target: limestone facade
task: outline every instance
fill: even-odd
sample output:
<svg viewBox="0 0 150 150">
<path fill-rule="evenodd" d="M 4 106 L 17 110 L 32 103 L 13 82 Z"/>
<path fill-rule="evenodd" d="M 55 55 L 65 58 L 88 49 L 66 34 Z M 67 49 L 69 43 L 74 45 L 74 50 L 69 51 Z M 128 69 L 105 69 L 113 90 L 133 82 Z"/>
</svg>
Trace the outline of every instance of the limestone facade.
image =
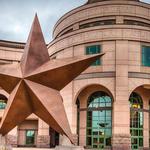
<svg viewBox="0 0 150 150">
<path fill-rule="evenodd" d="M 106 146 L 105 149 L 109 149 L 112 147 L 115 150 L 130 150 L 131 146 L 134 142 L 131 139 L 131 134 L 130 125 L 131 114 L 129 98 L 132 92 L 138 93 L 141 97 L 143 101 L 143 136 L 142 134 L 143 142 L 143 146 L 137 148 L 142 149 L 149 149 L 150 127 L 150 110 L 149 106 L 150 98 L 150 67 L 144 66 L 142 64 L 142 46 L 150 46 L 150 5 L 136 0 L 108 0 L 104 1 L 98 0 L 96 1 L 92 0 L 88 3 L 69 12 L 58 20 L 54 28 L 53 35 L 53 41 L 48 44 L 49 55 L 51 59 L 59 59 L 84 55 L 86 54 L 86 47 L 93 45 L 101 45 L 101 52 L 105 53 L 101 60 L 101 65 L 91 66 L 60 92 L 64 100 L 64 104 L 72 132 L 76 138 L 76 144 L 87 147 L 87 110 L 86 112 L 88 100 L 91 94 L 97 91 L 105 91 L 112 99 L 112 128 L 111 147 Z M 25 135 L 21 135 L 19 128 L 24 128 L 24 131 L 31 128 L 36 130 L 35 146 L 42 147 L 49 147 L 51 144 L 50 130 L 48 125 L 32 114 L 26 121 L 26 122 L 19 126 L 9 133 L 8 140 L 10 142 L 15 146 L 19 146 L 20 141 L 24 143 L 22 146 L 25 146 L 25 142 L 26 141 L 20 138 L 25 138 Z M 24 43 L 11 42 L 5 41 L 0 41 L 0 65 L 14 64 L 19 62 L 23 51 Z M 1 88 L 0 94 L 5 95 L 6 97 L 10 96 Z M 4 110 L 0 110 L 0 115 L 3 115 Z M 80 106 L 78 109 L 77 101 L 79 101 Z"/>
</svg>

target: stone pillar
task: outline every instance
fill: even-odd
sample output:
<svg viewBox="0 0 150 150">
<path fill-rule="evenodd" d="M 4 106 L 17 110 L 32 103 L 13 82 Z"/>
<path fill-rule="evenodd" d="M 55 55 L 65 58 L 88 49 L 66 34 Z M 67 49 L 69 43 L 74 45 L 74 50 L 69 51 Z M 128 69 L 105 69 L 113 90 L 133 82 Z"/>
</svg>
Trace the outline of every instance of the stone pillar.
<svg viewBox="0 0 150 150">
<path fill-rule="evenodd" d="M 79 117 L 80 115 L 79 120 L 79 145 L 82 146 L 86 146 L 86 125 L 87 115 L 87 111 L 80 111 L 79 114 L 80 112 Z M 79 97 L 80 105 L 80 109 L 87 108 L 87 99 L 88 95 L 83 92 L 82 93 Z"/>
<path fill-rule="evenodd" d="M 113 135 L 112 140 L 112 149 L 115 150 L 131 150 L 130 128 L 130 108 L 129 103 L 128 84 L 128 41 L 116 41 L 116 82 L 115 97 L 113 105 L 113 116 L 112 131 Z"/>
<path fill-rule="evenodd" d="M 37 147 L 42 148 L 49 148 L 50 146 L 50 142 L 49 129 L 49 125 L 45 123 L 45 122 L 40 119 L 39 118 L 38 125 L 38 130 L 37 143 Z"/>
<path fill-rule="evenodd" d="M 72 128 L 73 138 L 75 145 L 78 145 L 78 141 L 77 128 L 77 113 L 78 109 L 77 111 L 77 105 L 75 104 L 73 104 L 73 110 L 72 114 L 73 112 L 72 123 Z"/>
<path fill-rule="evenodd" d="M 14 129 L 10 131 L 8 135 L 6 136 L 6 140 L 7 144 L 12 146 L 13 147 L 17 147 L 18 141 L 17 142 L 18 138 L 18 134 L 17 127 L 14 128 Z"/>
<path fill-rule="evenodd" d="M 144 130 L 143 135 L 144 143 L 143 144 L 144 150 L 149 150 L 149 122 L 150 124 L 149 119 L 149 113 L 148 112 L 144 112 L 144 129 L 143 127 Z M 149 99 L 145 99 L 143 100 L 144 104 L 144 109 L 149 110 Z"/>
<path fill-rule="evenodd" d="M 79 145 L 82 146 L 86 146 L 86 118 L 87 114 L 86 111 L 80 111 L 80 121 L 79 134 L 80 138 L 79 139 Z"/>
</svg>

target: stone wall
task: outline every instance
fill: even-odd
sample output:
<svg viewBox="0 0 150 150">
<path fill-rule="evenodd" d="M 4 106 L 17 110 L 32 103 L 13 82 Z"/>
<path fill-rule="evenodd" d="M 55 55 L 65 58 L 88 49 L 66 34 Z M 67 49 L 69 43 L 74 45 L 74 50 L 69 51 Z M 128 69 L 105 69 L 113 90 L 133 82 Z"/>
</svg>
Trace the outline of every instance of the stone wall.
<svg viewBox="0 0 150 150">
<path fill-rule="evenodd" d="M 123 134 L 116 134 L 118 135 L 113 135 L 112 142 L 113 148 L 111 149 L 116 150 L 131 150 L 131 139 L 129 135 Z"/>
<path fill-rule="evenodd" d="M 42 148 L 49 148 L 50 146 L 50 136 L 46 135 L 38 135 L 37 138 L 37 147 Z"/>
<path fill-rule="evenodd" d="M 11 135 L 7 135 L 6 139 L 6 143 L 9 145 L 14 146 L 12 147 L 17 147 L 17 136 Z"/>
</svg>

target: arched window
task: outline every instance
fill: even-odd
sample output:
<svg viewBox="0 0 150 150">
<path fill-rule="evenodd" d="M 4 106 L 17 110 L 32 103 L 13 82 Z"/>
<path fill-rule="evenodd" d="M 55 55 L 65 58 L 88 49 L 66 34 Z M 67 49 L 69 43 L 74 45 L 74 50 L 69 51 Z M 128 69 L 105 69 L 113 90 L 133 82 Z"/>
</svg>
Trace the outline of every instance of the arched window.
<svg viewBox="0 0 150 150">
<path fill-rule="evenodd" d="M 131 140 L 132 148 L 133 150 L 137 150 L 143 147 L 143 110 L 142 112 L 143 106 L 143 102 L 141 96 L 134 92 L 130 95 L 129 102 L 130 100 L 130 126 Z"/>
<path fill-rule="evenodd" d="M 7 103 L 7 99 L 4 95 L 0 94 L 0 109 L 5 109 Z"/>
<path fill-rule="evenodd" d="M 89 97 L 87 107 L 87 130 L 86 143 L 88 148 L 102 149 L 111 146 L 112 128 L 112 100 L 110 96 L 107 93 L 100 91 L 94 93 Z"/>
</svg>

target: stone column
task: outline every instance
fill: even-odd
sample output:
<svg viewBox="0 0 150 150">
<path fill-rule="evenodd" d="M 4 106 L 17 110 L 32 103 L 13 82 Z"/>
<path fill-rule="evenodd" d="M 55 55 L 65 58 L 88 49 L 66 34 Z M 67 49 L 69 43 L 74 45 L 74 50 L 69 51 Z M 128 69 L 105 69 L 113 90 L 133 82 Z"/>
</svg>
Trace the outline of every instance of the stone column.
<svg viewBox="0 0 150 150">
<path fill-rule="evenodd" d="M 79 120 L 79 145 L 82 146 L 86 146 L 86 125 L 87 115 L 87 111 L 80 111 L 79 114 L 80 112 L 79 117 L 80 115 Z M 87 103 L 88 95 L 84 93 L 86 92 L 81 92 L 83 93 L 79 96 L 80 105 L 80 109 L 88 108 L 87 107 Z"/>
<path fill-rule="evenodd" d="M 112 142 L 112 146 L 113 150 L 131 150 L 130 128 L 130 110 L 129 103 L 128 98 L 129 100 L 128 87 L 128 41 L 116 41 L 116 82 L 115 97 L 113 105 L 113 112 L 112 135 L 113 133 Z"/>
<path fill-rule="evenodd" d="M 143 144 L 144 150 L 149 150 L 149 113 L 148 112 L 144 112 L 144 129 L 143 127 L 144 130 L 143 135 L 144 143 Z M 144 104 L 144 109 L 149 110 L 149 99 L 145 99 L 143 100 Z"/>
<path fill-rule="evenodd" d="M 78 109 L 77 111 L 77 105 L 75 104 L 73 104 L 72 108 L 73 106 L 73 110 L 72 114 L 73 112 L 72 123 L 72 127 L 73 139 L 75 143 L 75 145 L 78 145 L 78 141 L 77 128 L 77 113 Z"/>
<path fill-rule="evenodd" d="M 44 148 L 49 148 L 50 146 L 50 142 L 49 129 L 49 125 L 45 123 L 45 122 L 40 119 L 39 118 L 38 125 L 38 130 L 37 143 L 37 147 Z"/>
</svg>

